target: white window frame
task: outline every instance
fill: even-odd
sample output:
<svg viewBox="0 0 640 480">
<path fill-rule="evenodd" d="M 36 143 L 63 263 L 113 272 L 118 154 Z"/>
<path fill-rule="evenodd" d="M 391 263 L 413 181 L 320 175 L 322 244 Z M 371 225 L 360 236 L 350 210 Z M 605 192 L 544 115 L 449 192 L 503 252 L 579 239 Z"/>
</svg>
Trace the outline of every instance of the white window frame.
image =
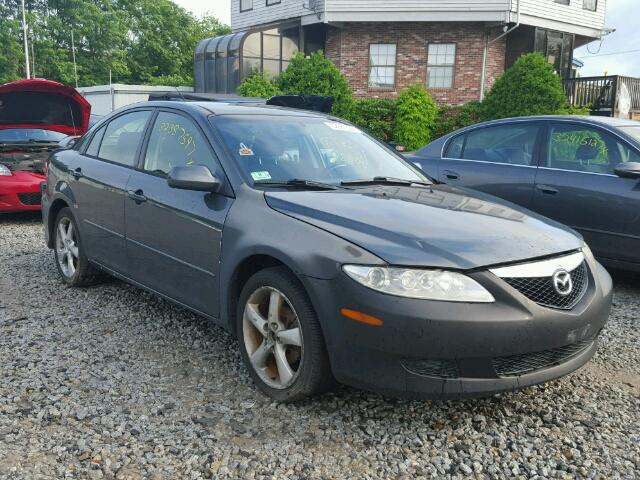
<svg viewBox="0 0 640 480">
<path fill-rule="evenodd" d="M 239 5 L 240 13 L 241 13 L 253 10 L 253 0 L 239 0 Z"/>
<path fill-rule="evenodd" d="M 583 0 L 583 9 L 589 11 L 596 12 L 598 7 L 598 0 Z M 593 7 L 589 6 L 589 5 L 592 1 L 593 3 Z"/>
<path fill-rule="evenodd" d="M 376 89 L 394 89 L 396 82 L 397 48 L 397 44 L 393 43 L 373 43 L 369 45 L 369 63 L 368 84 L 369 88 Z M 375 69 L 377 79 L 383 78 L 385 80 L 391 79 L 391 83 L 372 82 L 372 78 Z M 385 71 L 392 68 L 393 72 L 391 77 L 385 74 L 381 77 L 378 69 Z M 383 51 L 380 47 L 384 47 Z"/>
<path fill-rule="evenodd" d="M 443 42 L 433 43 L 427 44 L 427 76 L 426 83 L 428 89 L 452 89 L 455 85 L 455 73 L 457 49 L 457 44 L 452 42 L 447 43 Z M 432 80 L 447 78 L 440 75 L 432 75 L 437 71 L 443 71 L 443 69 L 450 69 L 451 73 L 450 78 L 450 84 L 445 84 L 441 85 Z M 449 47 L 453 47 L 453 52 L 449 52 Z M 432 51 L 433 46 L 437 51 Z"/>
</svg>

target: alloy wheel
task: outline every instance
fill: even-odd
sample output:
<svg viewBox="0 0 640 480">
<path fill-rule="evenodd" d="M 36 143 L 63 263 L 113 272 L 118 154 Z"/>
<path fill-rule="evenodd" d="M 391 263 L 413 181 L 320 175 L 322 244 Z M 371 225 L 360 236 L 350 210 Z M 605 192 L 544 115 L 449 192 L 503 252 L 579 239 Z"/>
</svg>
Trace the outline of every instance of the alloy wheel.
<svg viewBox="0 0 640 480">
<path fill-rule="evenodd" d="M 79 254 L 77 240 L 76 232 L 72 221 L 66 217 L 62 217 L 59 222 L 56 231 L 56 244 L 57 260 L 61 270 L 65 277 L 69 278 L 73 277 L 76 272 L 78 265 Z"/>
<path fill-rule="evenodd" d="M 265 286 L 259 288 L 251 294 L 245 305 L 243 317 L 243 340 L 251 365 L 262 380 L 272 388 L 284 389 L 291 385 L 297 377 L 301 367 L 304 353 L 302 331 L 298 317 L 291 304 L 284 294 L 275 288 Z"/>
</svg>

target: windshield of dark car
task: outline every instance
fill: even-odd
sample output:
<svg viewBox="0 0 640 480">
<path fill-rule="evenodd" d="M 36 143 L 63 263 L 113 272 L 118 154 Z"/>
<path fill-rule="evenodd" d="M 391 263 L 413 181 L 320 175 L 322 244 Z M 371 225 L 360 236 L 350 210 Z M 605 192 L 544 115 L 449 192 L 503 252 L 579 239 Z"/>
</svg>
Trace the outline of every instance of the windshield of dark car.
<svg viewBox="0 0 640 480">
<path fill-rule="evenodd" d="M 247 177 L 255 183 L 266 182 L 283 182 L 294 179 L 301 179 L 334 184 L 347 181 L 385 177 L 424 182 L 428 180 L 393 153 L 355 127 L 348 124 L 325 118 L 296 116 L 254 115 L 224 115 L 212 118 L 213 125 L 217 128 L 235 160 Z"/>
<path fill-rule="evenodd" d="M 32 141 L 37 142 L 58 142 L 67 136 L 67 135 L 54 131 L 42 129 L 29 128 L 27 129 L 4 129 L 0 130 L 0 142 L 7 143 L 16 143 Z"/>
<path fill-rule="evenodd" d="M 636 140 L 640 142 L 640 126 L 634 127 L 636 126 L 632 127 L 618 127 L 619 129 Z"/>
</svg>

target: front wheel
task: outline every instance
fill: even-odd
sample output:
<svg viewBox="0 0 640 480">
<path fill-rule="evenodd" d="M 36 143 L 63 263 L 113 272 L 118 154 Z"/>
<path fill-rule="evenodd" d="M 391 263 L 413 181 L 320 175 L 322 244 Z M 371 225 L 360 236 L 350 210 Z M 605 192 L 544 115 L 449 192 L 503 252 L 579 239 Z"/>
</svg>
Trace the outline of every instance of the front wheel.
<svg viewBox="0 0 640 480">
<path fill-rule="evenodd" d="M 58 271 L 62 279 L 67 285 L 75 287 L 82 287 L 91 285 L 95 283 L 99 280 L 99 272 L 94 266 L 90 264 L 86 256 L 80 237 L 76 222 L 69 208 L 63 208 L 59 213 L 56 219 L 54 229 L 55 240 L 54 245 L 54 252 Z"/>
<path fill-rule="evenodd" d="M 314 310 L 302 285 L 285 267 L 264 269 L 251 277 L 242 290 L 237 313 L 237 330 L 243 359 L 254 381 L 261 390 L 276 401 L 292 402 L 321 393 L 329 389 L 333 384 L 324 338 Z"/>
</svg>

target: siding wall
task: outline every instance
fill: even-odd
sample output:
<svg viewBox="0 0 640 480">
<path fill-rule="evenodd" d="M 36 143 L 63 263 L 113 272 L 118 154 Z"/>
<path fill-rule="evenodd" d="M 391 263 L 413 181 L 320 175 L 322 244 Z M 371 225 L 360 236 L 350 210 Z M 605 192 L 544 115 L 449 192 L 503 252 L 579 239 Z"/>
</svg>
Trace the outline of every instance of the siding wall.
<svg viewBox="0 0 640 480">
<path fill-rule="evenodd" d="M 279 4 L 267 6 L 265 0 L 253 0 L 253 10 L 240 13 L 240 0 L 231 0 L 231 26 L 233 31 L 245 30 L 253 26 L 272 23 L 314 14 L 314 11 L 304 7 L 303 5 L 314 5 L 317 11 L 321 11 L 324 4 L 324 0 L 282 0 Z"/>
<path fill-rule="evenodd" d="M 521 0 L 521 14 L 528 16 L 535 17 L 542 20 L 560 22 L 589 28 L 599 30 L 604 26 L 606 6 L 607 0 L 598 0 L 596 12 L 583 9 L 583 0 L 570 0 L 569 5 L 565 5 L 557 3 L 553 0 Z M 512 4 L 512 11 L 516 13 L 517 0 L 511 0 Z"/>
</svg>

